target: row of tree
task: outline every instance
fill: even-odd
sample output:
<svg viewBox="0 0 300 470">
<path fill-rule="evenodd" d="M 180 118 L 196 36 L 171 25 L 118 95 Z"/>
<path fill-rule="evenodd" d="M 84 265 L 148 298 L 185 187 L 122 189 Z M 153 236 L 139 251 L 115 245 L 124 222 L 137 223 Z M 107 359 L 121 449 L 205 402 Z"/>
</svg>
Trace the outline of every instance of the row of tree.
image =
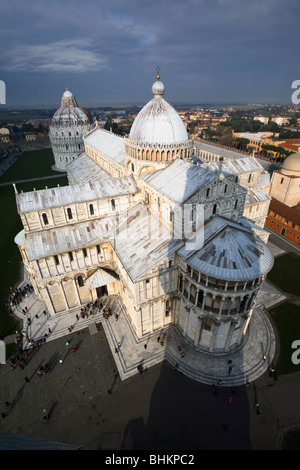
<svg viewBox="0 0 300 470">
<path fill-rule="evenodd" d="M 123 136 L 129 134 L 131 126 L 125 128 L 120 126 L 115 122 L 109 118 L 104 125 L 104 129 L 105 129 L 114 133 L 115 134 Z"/>
</svg>

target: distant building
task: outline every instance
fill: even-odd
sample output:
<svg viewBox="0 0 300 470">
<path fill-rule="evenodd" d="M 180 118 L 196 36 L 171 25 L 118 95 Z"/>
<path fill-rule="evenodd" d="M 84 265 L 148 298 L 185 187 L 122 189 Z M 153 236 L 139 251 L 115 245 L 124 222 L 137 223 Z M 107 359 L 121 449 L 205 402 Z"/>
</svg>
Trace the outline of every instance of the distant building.
<svg viewBox="0 0 300 470">
<path fill-rule="evenodd" d="M 288 120 L 287 116 L 272 116 L 271 118 L 272 122 L 274 122 L 280 126 L 285 125 L 283 124 L 288 124 L 289 122 L 289 118 Z"/>
<path fill-rule="evenodd" d="M 11 142 L 10 135 L 4 134 L 0 134 L 0 142 L 6 144 L 10 143 Z"/>
<path fill-rule="evenodd" d="M 28 132 L 24 132 L 24 136 L 26 141 L 32 141 L 36 140 L 36 134 Z"/>
<path fill-rule="evenodd" d="M 254 120 L 258 120 L 258 121 L 262 122 L 262 123 L 267 125 L 269 122 L 269 118 L 268 116 L 258 115 L 256 116 L 254 116 Z"/>
<path fill-rule="evenodd" d="M 0 136 L 4 135 L 8 135 L 9 137 L 10 133 L 10 130 L 8 128 L 4 127 L 0 128 Z"/>
<path fill-rule="evenodd" d="M 260 152 L 262 149 L 262 145 L 265 143 L 266 139 L 271 138 L 269 137 L 274 136 L 274 132 L 259 132 L 255 133 L 245 132 L 233 132 L 233 137 L 238 138 L 244 138 L 249 140 L 249 143 L 247 144 L 247 148 L 252 148 L 256 152 Z"/>
</svg>

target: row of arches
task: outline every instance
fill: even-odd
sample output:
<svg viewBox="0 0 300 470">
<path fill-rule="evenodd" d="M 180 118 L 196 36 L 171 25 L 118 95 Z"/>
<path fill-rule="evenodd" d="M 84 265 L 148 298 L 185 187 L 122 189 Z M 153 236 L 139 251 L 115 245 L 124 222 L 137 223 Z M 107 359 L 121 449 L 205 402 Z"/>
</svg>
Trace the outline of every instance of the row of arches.
<svg viewBox="0 0 300 470">
<path fill-rule="evenodd" d="M 74 211 L 71 207 L 67 207 L 65 212 L 67 220 L 73 220 L 74 215 Z M 43 226 L 45 226 L 49 225 L 49 218 L 47 213 L 43 212 L 41 215 Z M 95 204 L 91 203 L 89 204 L 88 205 L 88 215 L 90 216 L 94 216 L 95 214 Z M 116 200 L 112 198 L 113 199 L 109 199 L 110 209 L 113 213 L 116 209 Z"/>
<path fill-rule="evenodd" d="M 184 159 L 190 157 L 190 147 L 172 148 L 164 149 L 142 148 L 144 149 L 126 144 L 126 152 L 128 156 L 140 160 L 145 160 L 157 162 L 166 161 L 171 161 L 178 157 Z"/>
<path fill-rule="evenodd" d="M 184 299 L 185 299 L 194 306 L 204 311 L 219 315 L 232 315 L 243 314 L 250 310 L 253 305 L 256 295 L 256 291 L 241 293 L 238 295 L 233 295 L 229 293 L 228 295 L 211 292 L 197 287 L 186 278 L 184 278 L 180 273 L 179 277 L 178 288 Z"/>
<path fill-rule="evenodd" d="M 79 132 L 77 131 L 73 133 L 71 131 L 61 132 L 59 134 L 57 130 L 55 133 L 55 135 L 56 137 L 61 136 L 61 137 L 70 136 L 75 136 L 73 135 L 79 136 Z"/>
<path fill-rule="evenodd" d="M 90 289 L 87 282 L 88 278 L 95 272 L 95 268 L 86 272 L 80 272 L 74 275 L 67 275 L 59 279 L 53 279 L 44 286 L 44 290 L 46 291 L 46 302 L 53 314 L 68 310 L 72 308 L 87 304 L 88 303 L 95 300 L 101 296 L 107 294 L 109 285 L 105 286 L 97 287 Z"/>
</svg>

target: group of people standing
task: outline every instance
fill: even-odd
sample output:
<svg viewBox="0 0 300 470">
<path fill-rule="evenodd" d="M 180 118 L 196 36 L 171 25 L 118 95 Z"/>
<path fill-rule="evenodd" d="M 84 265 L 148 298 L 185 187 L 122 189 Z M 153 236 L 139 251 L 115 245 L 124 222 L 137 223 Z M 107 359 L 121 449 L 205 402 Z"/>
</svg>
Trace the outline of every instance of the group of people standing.
<svg viewBox="0 0 300 470">
<path fill-rule="evenodd" d="M 19 305 L 24 299 L 28 297 L 33 290 L 33 288 L 31 284 L 27 283 L 26 285 L 22 287 L 18 287 L 14 288 L 10 287 L 7 299 L 5 301 L 6 307 L 7 307 L 10 312 L 13 306 L 14 307 L 19 306 Z"/>
</svg>

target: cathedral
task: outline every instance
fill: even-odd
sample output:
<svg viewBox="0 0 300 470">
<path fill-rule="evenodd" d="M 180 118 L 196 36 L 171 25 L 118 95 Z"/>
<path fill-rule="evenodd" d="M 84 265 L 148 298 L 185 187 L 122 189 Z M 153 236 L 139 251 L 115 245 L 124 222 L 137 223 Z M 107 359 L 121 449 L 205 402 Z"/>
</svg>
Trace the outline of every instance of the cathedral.
<svg viewBox="0 0 300 470">
<path fill-rule="evenodd" d="M 50 131 L 50 136 L 56 168 L 67 172 L 69 185 L 65 186 L 16 194 L 17 209 L 24 228 L 15 238 L 36 296 L 44 302 L 50 316 L 63 315 L 104 297 L 117 296 L 123 306 L 134 334 L 139 340 L 173 324 L 196 349 L 213 353 L 225 353 L 241 346 L 246 335 L 259 290 L 273 264 L 273 257 L 267 245 L 268 233 L 263 229 L 270 198 L 259 183 L 263 169 L 255 158 L 242 155 L 237 159 L 211 159 L 188 134 L 182 120 L 174 107 L 163 98 L 165 88 L 158 74 L 152 89 L 153 98 L 140 110 L 127 137 L 120 137 L 92 123 L 90 116 L 80 108 L 71 92 L 67 91 L 63 94 L 61 108 L 54 114 Z M 254 205 L 258 208 L 253 216 L 249 208 Z"/>
</svg>

